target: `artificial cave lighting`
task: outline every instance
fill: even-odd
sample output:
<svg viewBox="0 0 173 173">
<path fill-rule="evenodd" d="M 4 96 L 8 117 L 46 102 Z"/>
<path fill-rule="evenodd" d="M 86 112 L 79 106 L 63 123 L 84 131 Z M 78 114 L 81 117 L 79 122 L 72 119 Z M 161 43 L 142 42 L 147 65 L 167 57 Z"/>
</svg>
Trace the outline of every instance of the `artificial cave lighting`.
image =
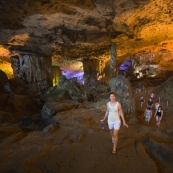
<svg viewBox="0 0 173 173">
<path fill-rule="evenodd" d="M 77 71 L 70 69 L 61 69 L 62 71 L 62 75 L 66 76 L 67 80 L 68 79 L 76 77 L 78 82 L 78 83 L 83 84 L 84 84 L 84 77 L 83 79 L 84 72 L 82 71 Z"/>
<path fill-rule="evenodd" d="M 155 74 L 151 75 L 149 76 L 151 77 L 155 77 L 157 75 Z"/>
<path fill-rule="evenodd" d="M 11 66 L 11 63 L 7 62 L 6 62 L 1 63 L 0 61 L 0 70 L 1 70 L 7 74 L 8 79 L 15 77 L 13 75 L 13 70 Z M 0 58 L 1 58 L 1 57 L 0 56 Z"/>
<path fill-rule="evenodd" d="M 9 50 L 8 50 L 2 46 L 0 44 L 0 70 L 1 70 L 7 74 L 8 78 L 12 78 L 13 76 L 13 70 L 11 66 L 9 54 L 10 54 Z"/>
<path fill-rule="evenodd" d="M 0 56 L 2 60 L 2 57 L 8 57 L 10 53 L 9 50 L 5 48 L 1 45 L 0 46 Z"/>
<path fill-rule="evenodd" d="M 146 65 L 136 66 L 134 69 L 133 73 L 138 79 L 144 77 L 144 76 L 151 77 L 155 77 L 159 71 L 160 70 L 158 65 L 152 64 L 150 65 Z"/>
<path fill-rule="evenodd" d="M 57 86 L 59 81 L 59 79 L 61 75 L 61 71 L 59 67 L 57 66 L 52 66 L 52 73 L 53 77 L 52 75 L 53 79 L 53 86 Z"/>
</svg>

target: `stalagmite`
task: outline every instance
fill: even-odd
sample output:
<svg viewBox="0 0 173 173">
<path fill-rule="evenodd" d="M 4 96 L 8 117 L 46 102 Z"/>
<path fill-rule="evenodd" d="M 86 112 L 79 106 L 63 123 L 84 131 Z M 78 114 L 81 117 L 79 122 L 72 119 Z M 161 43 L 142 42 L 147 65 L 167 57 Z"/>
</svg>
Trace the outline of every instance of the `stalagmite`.
<svg viewBox="0 0 173 173">
<path fill-rule="evenodd" d="M 62 75 L 61 72 L 60 68 L 57 66 L 52 66 L 52 70 L 53 80 L 53 84 L 55 87 L 58 83 L 60 76 Z"/>
</svg>

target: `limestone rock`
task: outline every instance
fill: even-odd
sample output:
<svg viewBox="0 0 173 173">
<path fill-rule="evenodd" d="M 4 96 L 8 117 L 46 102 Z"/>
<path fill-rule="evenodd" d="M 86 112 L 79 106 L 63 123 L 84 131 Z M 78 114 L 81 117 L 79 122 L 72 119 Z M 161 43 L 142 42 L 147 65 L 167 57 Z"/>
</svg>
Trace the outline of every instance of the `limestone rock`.
<svg viewBox="0 0 173 173">
<path fill-rule="evenodd" d="M 130 116 L 128 118 L 133 121 L 135 121 L 136 118 L 134 116 L 135 107 L 135 103 L 133 98 L 132 91 L 130 83 L 128 79 L 121 75 L 118 75 L 118 76 L 111 79 L 110 81 L 110 85 L 111 91 L 116 93 L 117 97 L 117 101 L 120 102 L 125 113 L 126 114 Z"/>
<path fill-rule="evenodd" d="M 4 87 L 9 81 L 8 82 L 8 78 L 6 74 L 7 73 L 4 73 L 1 69 L 0 72 L 0 92 L 4 92 Z"/>
<path fill-rule="evenodd" d="M 48 94 L 43 97 L 47 100 L 53 100 L 57 101 L 64 100 L 77 100 L 81 101 L 83 100 L 87 100 L 87 94 L 82 90 L 81 90 L 76 78 L 68 79 L 66 79 L 66 77 L 62 75 L 59 79 L 59 82 L 57 88 Z"/>
<path fill-rule="evenodd" d="M 59 112 L 66 111 L 71 109 L 76 108 L 79 106 L 79 103 L 72 101 L 67 101 L 63 103 L 61 102 L 49 102 L 45 103 L 41 111 L 41 115 L 46 125 L 50 124 L 52 121 L 52 117 L 56 115 Z"/>
<path fill-rule="evenodd" d="M 2 111 L 0 111 L 0 123 L 3 123 L 1 124 L 6 123 L 11 123 L 15 121 L 15 119 L 13 115 L 11 115 L 13 114 L 8 112 Z"/>
<path fill-rule="evenodd" d="M 23 80 L 18 77 L 14 77 L 10 79 L 9 80 L 10 86 L 12 91 L 16 94 L 17 94 L 21 95 L 26 93 L 27 95 L 27 90 L 26 85 L 27 85 Z"/>
<path fill-rule="evenodd" d="M 108 86 L 103 85 L 99 85 L 96 89 L 96 90 L 98 94 L 102 93 L 106 93 L 108 90 Z"/>
<path fill-rule="evenodd" d="M 40 130 L 44 128 L 45 127 L 45 123 L 44 123 L 40 114 L 36 114 L 36 115 L 25 117 L 21 119 L 21 121 L 18 125 L 19 127 L 23 129 L 23 130 L 27 132 L 27 131 L 36 130 Z"/>
<path fill-rule="evenodd" d="M 172 107 L 173 91 L 173 77 L 171 77 L 166 81 L 164 82 L 159 86 L 153 90 L 154 94 L 155 92 L 157 96 L 156 98 L 158 101 L 160 96 L 160 98 L 161 106 L 170 107 Z M 169 122 L 170 126 L 172 126 L 172 122 Z"/>
<path fill-rule="evenodd" d="M 30 54 L 27 52 L 17 52 L 18 54 L 14 56 L 11 56 L 11 61 L 14 74 L 14 76 L 19 78 L 28 83 L 29 84 L 28 87 L 29 87 L 35 91 L 41 91 L 46 89 L 52 86 L 52 82 L 51 65 L 51 58 L 35 54 Z"/>
</svg>

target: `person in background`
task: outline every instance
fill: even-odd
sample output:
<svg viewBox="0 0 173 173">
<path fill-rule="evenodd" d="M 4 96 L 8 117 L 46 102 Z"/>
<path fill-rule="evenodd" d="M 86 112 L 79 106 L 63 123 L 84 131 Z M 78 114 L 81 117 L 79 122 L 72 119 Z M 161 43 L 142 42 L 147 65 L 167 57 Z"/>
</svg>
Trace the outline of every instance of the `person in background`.
<svg viewBox="0 0 173 173">
<path fill-rule="evenodd" d="M 155 94 L 153 92 L 150 94 L 150 98 L 153 100 L 154 100 Z"/>
<path fill-rule="evenodd" d="M 153 104 L 153 102 L 151 98 L 148 100 L 147 107 L 148 107 L 152 108 Z"/>
<path fill-rule="evenodd" d="M 142 95 L 140 98 L 141 108 L 142 106 L 145 101 L 144 97 Z"/>
<path fill-rule="evenodd" d="M 121 105 L 120 103 L 116 101 L 116 94 L 113 92 L 111 92 L 109 96 L 110 96 L 110 100 L 107 104 L 107 108 L 104 118 L 99 122 L 103 123 L 103 122 L 108 116 L 108 125 L 109 127 L 112 140 L 113 146 L 112 154 L 116 154 L 116 150 L 118 141 L 118 134 L 120 127 L 121 123 L 120 116 L 122 120 L 124 126 L 128 128 L 128 125 L 127 125 L 125 120 L 124 117 Z"/>
<path fill-rule="evenodd" d="M 144 117 L 147 124 L 148 126 L 150 121 L 150 120 L 152 117 L 152 112 L 150 107 L 147 107 L 147 108 L 144 113 Z"/>
<path fill-rule="evenodd" d="M 155 104 L 155 114 L 156 112 L 158 109 L 158 108 L 160 105 L 158 101 L 156 101 Z"/>
<path fill-rule="evenodd" d="M 163 111 L 161 106 L 159 106 L 158 109 L 155 114 L 156 120 L 156 124 L 159 128 L 160 125 L 160 121 L 162 120 L 163 115 Z"/>
<path fill-rule="evenodd" d="M 140 82 L 138 85 L 138 91 L 141 92 L 142 90 L 142 84 Z"/>
</svg>

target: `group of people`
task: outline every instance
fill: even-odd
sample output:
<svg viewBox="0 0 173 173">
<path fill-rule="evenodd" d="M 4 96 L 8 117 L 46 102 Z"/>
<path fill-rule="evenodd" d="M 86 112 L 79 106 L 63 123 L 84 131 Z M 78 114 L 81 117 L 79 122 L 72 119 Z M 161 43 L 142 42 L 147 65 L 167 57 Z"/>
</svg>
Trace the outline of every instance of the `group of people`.
<svg viewBox="0 0 173 173">
<path fill-rule="evenodd" d="M 116 100 L 116 94 L 113 92 L 111 92 L 109 96 L 110 100 L 107 104 L 107 107 L 106 112 L 104 118 L 99 121 L 103 124 L 103 123 L 107 118 L 108 120 L 108 126 L 110 130 L 111 137 L 113 145 L 113 147 L 112 154 L 116 154 L 116 150 L 118 141 L 118 134 L 121 124 L 121 119 L 124 126 L 128 128 L 128 126 L 125 120 L 123 113 L 121 104 L 117 101 Z M 148 125 L 152 116 L 152 111 L 153 101 L 155 96 L 152 92 L 148 101 L 147 107 L 144 113 L 144 114 L 145 119 L 147 123 Z M 160 126 L 160 122 L 163 116 L 163 111 L 158 101 L 156 101 L 155 104 L 155 115 L 157 124 L 156 125 Z M 140 98 L 141 102 L 141 108 L 145 101 L 144 97 L 142 97 Z M 103 129 L 103 125 L 102 127 Z"/>
<path fill-rule="evenodd" d="M 156 94 L 152 93 L 151 92 L 150 97 L 147 103 L 147 107 L 144 113 L 144 117 L 147 124 L 149 125 L 149 123 L 152 117 L 152 111 L 153 103 L 155 95 Z M 153 106 L 155 106 L 154 111 L 154 117 L 156 117 L 156 124 L 159 128 L 163 115 L 163 110 L 159 102 L 157 101 L 155 101 L 155 105 Z M 144 105 L 142 104 L 146 101 L 145 100 L 143 96 L 141 97 L 140 98 L 141 107 Z"/>
</svg>

